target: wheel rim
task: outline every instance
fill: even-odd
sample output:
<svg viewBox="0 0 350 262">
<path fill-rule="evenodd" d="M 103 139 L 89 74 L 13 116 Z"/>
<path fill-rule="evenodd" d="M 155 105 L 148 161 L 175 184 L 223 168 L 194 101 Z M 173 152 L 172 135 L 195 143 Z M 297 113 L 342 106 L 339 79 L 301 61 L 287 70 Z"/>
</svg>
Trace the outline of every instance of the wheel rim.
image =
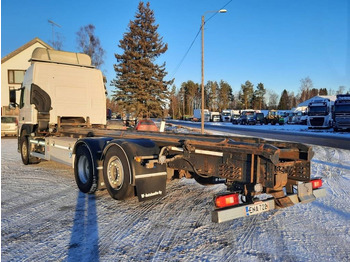
<svg viewBox="0 0 350 262">
<path fill-rule="evenodd" d="M 27 144 L 25 140 L 22 144 L 22 155 L 25 160 L 27 157 Z"/>
<path fill-rule="evenodd" d="M 108 162 L 107 169 L 107 173 L 108 181 L 110 185 L 113 189 L 120 189 L 123 184 L 124 179 L 124 175 L 123 166 L 121 160 L 116 156 L 112 156 Z"/>
<path fill-rule="evenodd" d="M 81 155 L 78 161 L 78 173 L 79 179 L 83 184 L 87 183 L 88 180 L 90 176 L 90 172 L 91 172 L 89 163 L 88 159 L 85 155 Z"/>
</svg>

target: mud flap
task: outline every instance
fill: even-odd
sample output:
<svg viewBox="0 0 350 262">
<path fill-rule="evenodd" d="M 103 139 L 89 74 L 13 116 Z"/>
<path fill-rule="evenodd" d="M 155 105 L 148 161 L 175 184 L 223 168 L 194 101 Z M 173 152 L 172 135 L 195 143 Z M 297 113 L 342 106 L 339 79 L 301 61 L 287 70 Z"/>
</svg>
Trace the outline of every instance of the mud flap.
<svg viewBox="0 0 350 262">
<path fill-rule="evenodd" d="M 137 175 L 135 178 L 135 182 L 137 194 L 138 198 L 140 202 L 143 201 L 152 199 L 160 197 L 165 195 L 166 193 L 166 187 L 167 173 L 165 172 L 157 172 L 159 173 L 143 174 Z"/>
<path fill-rule="evenodd" d="M 290 198 L 288 197 L 290 196 L 286 196 L 281 198 L 275 199 L 276 206 L 282 208 L 293 206 L 294 204 Z"/>
</svg>

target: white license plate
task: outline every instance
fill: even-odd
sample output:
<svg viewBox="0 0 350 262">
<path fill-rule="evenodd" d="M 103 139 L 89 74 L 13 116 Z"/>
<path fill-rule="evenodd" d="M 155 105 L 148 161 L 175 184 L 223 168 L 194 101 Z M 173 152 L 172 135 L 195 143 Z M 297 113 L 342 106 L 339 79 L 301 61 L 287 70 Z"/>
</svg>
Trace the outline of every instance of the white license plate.
<svg viewBox="0 0 350 262">
<path fill-rule="evenodd" d="M 246 206 L 245 208 L 246 214 L 246 216 L 253 215 L 265 212 L 270 210 L 270 207 L 268 202 L 260 202 L 258 203 Z"/>
</svg>

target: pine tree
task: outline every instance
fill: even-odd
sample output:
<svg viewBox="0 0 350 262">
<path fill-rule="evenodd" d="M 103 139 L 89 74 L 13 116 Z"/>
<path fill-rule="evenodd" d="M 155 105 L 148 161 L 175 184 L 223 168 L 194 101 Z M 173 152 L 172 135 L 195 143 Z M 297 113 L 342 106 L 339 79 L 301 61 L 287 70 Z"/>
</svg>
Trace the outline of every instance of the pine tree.
<svg viewBox="0 0 350 262">
<path fill-rule="evenodd" d="M 278 105 L 278 109 L 282 110 L 286 110 L 290 109 L 290 100 L 289 102 L 290 98 L 288 92 L 286 89 L 284 89 L 281 95 L 280 100 Z"/>
<path fill-rule="evenodd" d="M 195 83 L 191 80 L 186 81 L 188 82 L 183 82 L 181 86 L 181 87 L 184 91 L 184 96 L 185 114 L 188 115 L 192 115 L 193 113 L 193 109 L 196 108 L 195 105 L 195 99 L 197 95 L 198 89 L 198 84 Z"/>
<path fill-rule="evenodd" d="M 253 96 L 254 88 L 253 84 L 249 81 L 247 80 L 244 85 L 243 83 L 241 86 L 240 99 L 243 105 L 244 109 L 246 109 L 251 108 L 251 104 Z"/>
<path fill-rule="evenodd" d="M 328 93 L 327 88 L 320 88 L 319 93 L 319 95 L 328 95 Z"/>
<path fill-rule="evenodd" d="M 162 116 L 169 94 L 167 87 L 173 83 L 173 80 L 169 81 L 163 80 L 167 74 L 165 70 L 165 63 L 158 65 L 154 62 L 159 56 L 167 51 L 168 46 L 162 42 L 162 37 L 160 37 L 157 31 L 158 27 L 155 23 L 154 13 L 150 8 L 149 2 L 145 5 L 141 1 L 138 6 L 138 11 L 135 16 L 135 20 L 129 22 L 129 31 L 125 33 L 118 46 L 124 50 L 124 54 L 115 54 L 118 64 L 114 65 L 116 73 L 116 77 L 111 84 L 116 87 L 114 94 L 115 100 L 129 112 L 134 112 L 138 117 Z"/>
<path fill-rule="evenodd" d="M 218 109 L 218 83 L 215 81 L 208 81 L 206 85 L 205 84 L 205 89 L 208 97 L 207 99 L 207 103 L 209 111 L 217 111 Z M 207 108 L 206 105 L 205 108 Z"/>
<path fill-rule="evenodd" d="M 221 111 L 230 108 L 230 103 L 232 100 L 233 95 L 232 94 L 232 89 L 230 85 L 226 82 L 222 80 L 221 80 L 219 84 L 219 111 Z"/>
<path fill-rule="evenodd" d="M 253 108 L 256 109 L 260 110 L 264 108 L 265 106 L 264 97 L 266 93 L 266 88 L 265 90 L 264 85 L 263 83 L 259 83 L 256 87 L 256 88 L 253 94 L 252 105 L 253 103 Z"/>
</svg>

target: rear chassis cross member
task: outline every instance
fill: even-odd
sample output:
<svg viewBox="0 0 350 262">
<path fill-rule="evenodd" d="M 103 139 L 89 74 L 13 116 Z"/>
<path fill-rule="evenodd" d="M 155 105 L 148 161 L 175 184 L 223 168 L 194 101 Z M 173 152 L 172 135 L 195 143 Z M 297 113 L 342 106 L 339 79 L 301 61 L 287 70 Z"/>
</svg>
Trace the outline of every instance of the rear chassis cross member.
<svg viewBox="0 0 350 262">
<path fill-rule="evenodd" d="M 310 181 L 310 162 L 312 155 L 312 151 L 310 147 L 296 143 L 292 143 L 274 142 L 274 144 L 266 143 L 249 143 L 240 141 L 224 140 L 220 143 L 189 140 L 184 140 L 181 147 L 167 147 L 165 154 L 168 160 L 168 167 L 175 169 L 184 170 L 194 176 L 198 176 L 206 178 L 213 177 L 217 177 L 225 180 L 228 191 L 242 194 L 246 203 L 254 203 L 255 197 L 263 193 L 269 194 L 274 197 L 276 207 L 281 208 L 291 206 L 295 203 L 289 196 L 295 192 L 294 188 L 298 183 Z"/>
</svg>

